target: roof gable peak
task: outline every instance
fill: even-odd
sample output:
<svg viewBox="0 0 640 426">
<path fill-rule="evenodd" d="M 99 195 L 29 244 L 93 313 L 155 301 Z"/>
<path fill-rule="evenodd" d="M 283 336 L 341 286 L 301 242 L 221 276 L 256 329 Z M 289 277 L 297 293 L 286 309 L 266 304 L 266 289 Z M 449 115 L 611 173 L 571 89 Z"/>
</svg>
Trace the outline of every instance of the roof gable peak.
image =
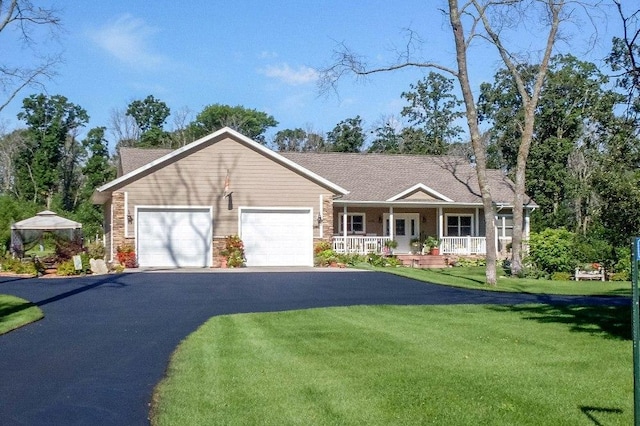
<svg viewBox="0 0 640 426">
<path fill-rule="evenodd" d="M 449 202 L 453 202 L 453 200 L 437 191 L 421 183 L 418 183 L 386 200 L 387 201 L 396 201 L 407 197 L 420 192 L 425 194 L 433 198 L 443 201 Z"/>
</svg>

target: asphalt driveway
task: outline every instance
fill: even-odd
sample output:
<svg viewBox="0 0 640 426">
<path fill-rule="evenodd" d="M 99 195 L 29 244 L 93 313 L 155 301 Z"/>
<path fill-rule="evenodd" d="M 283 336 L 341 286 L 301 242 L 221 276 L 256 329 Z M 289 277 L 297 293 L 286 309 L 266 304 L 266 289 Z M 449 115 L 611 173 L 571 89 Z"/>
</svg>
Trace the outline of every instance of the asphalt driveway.
<svg viewBox="0 0 640 426">
<path fill-rule="evenodd" d="M 138 273 L 67 279 L 20 279 L 0 277 L 0 293 L 16 295 L 38 304 L 46 314 L 43 320 L 0 337 L 0 425 L 142 425 L 148 423 L 149 402 L 153 388 L 162 377 L 172 352 L 181 340 L 212 316 L 216 315 L 366 304 L 511 304 L 530 303 L 613 304 L 630 305 L 627 298 L 555 297 L 474 291 L 427 284 L 388 274 L 369 272 L 302 272 L 236 273 Z"/>
</svg>

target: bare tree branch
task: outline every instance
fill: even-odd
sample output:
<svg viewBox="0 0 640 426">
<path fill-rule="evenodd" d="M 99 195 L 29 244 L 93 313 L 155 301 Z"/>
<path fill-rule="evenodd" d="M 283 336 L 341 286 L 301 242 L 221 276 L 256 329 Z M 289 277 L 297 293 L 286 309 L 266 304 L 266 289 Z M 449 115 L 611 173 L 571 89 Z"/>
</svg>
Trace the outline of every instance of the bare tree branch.
<svg viewBox="0 0 640 426">
<path fill-rule="evenodd" d="M 10 0 L 8 4 L 0 0 L 0 34 L 16 26 L 19 35 L 17 40 L 21 40 L 24 46 L 31 53 L 20 57 L 39 58 L 39 64 L 35 66 L 19 65 L 8 65 L 8 55 L 0 56 L 0 92 L 5 95 L 5 99 L 0 101 L 0 112 L 27 86 L 35 87 L 44 86 L 42 81 L 54 77 L 54 68 L 61 63 L 61 56 L 48 53 L 40 58 L 32 33 L 36 27 L 47 27 L 53 37 L 61 31 L 60 19 L 55 9 L 34 6 L 30 0 Z"/>
</svg>

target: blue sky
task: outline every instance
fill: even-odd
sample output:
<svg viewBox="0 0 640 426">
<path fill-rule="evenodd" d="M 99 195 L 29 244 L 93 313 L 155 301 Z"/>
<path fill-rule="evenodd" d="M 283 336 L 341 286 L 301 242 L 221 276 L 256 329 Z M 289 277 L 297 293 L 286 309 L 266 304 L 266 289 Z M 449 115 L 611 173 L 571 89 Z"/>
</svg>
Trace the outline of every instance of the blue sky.
<svg viewBox="0 0 640 426">
<path fill-rule="evenodd" d="M 372 64 L 392 62 L 405 46 L 404 29 L 411 28 L 419 34 L 422 41 L 420 56 L 450 66 L 456 62 L 447 18 L 438 10 L 445 2 L 410 0 L 399 2 L 371 0 L 336 1 L 204 1 L 160 2 L 111 0 L 106 2 L 82 1 L 57 2 L 64 29 L 60 40 L 40 45 L 63 49 L 65 61 L 54 80 L 46 83 L 47 94 L 60 94 L 86 109 L 91 118 L 88 128 L 109 125 L 109 116 L 114 109 L 125 110 L 130 101 L 152 95 L 167 103 L 173 112 L 187 107 L 194 116 L 209 104 L 220 103 L 254 108 L 272 114 L 281 124 L 269 134 L 281 129 L 301 127 L 328 132 L 341 120 L 360 115 L 367 129 L 391 114 L 399 117 L 404 101 L 399 96 L 429 71 L 416 69 L 378 75 L 363 82 L 347 77 L 339 85 L 337 94 L 320 95 L 317 88 L 317 69 L 331 62 L 332 50 L 343 41 Z M 558 44 L 558 52 L 570 53 L 599 64 L 608 51 L 611 37 L 620 28 L 611 8 L 598 14 L 594 22 L 577 19 L 565 29 L 568 38 Z M 478 45 L 471 58 L 474 86 L 491 79 L 500 64 L 492 48 Z M 535 57 L 539 34 L 533 26 L 509 35 L 509 40 Z M 36 92 L 26 89 L 0 115 L 0 120 L 10 129 L 19 125 L 15 118 L 24 97 Z M 19 44 L 9 48 L 9 55 L 22 55 Z M 600 36 L 589 44 L 590 35 L 596 27 Z M 608 25 L 604 17 L 608 12 L 612 17 Z M 166 127 L 173 128 L 171 116 Z"/>
</svg>

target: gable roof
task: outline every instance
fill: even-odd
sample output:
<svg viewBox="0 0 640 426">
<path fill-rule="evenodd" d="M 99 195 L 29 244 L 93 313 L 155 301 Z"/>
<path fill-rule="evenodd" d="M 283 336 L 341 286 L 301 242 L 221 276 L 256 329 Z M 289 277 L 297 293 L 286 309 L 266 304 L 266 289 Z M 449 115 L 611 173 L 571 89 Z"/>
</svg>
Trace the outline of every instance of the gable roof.
<svg viewBox="0 0 640 426">
<path fill-rule="evenodd" d="M 422 194 L 426 196 L 430 199 L 437 199 L 449 202 L 453 202 L 453 200 L 421 183 L 419 183 L 403 191 L 388 199 L 387 201 L 394 201 L 407 198 L 410 196 L 414 198 L 423 198 L 414 196 Z"/>
<path fill-rule="evenodd" d="M 148 170 L 161 167 L 198 149 L 203 144 L 212 143 L 223 138 L 230 137 L 257 150 L 265 155 L 298 171 L 311 179 L 324 185 L 340 195 L 335 203 L 348 202 L 375 203 L 399 203 L 483 205 L 475 167 L 461 156 L 436 156 L 393 154 L 355 153 L 275 152 L 229 128 L 224 128 L 177 150 L 161 149 L 120 148 L 120 162 L 121 176 L 97 189 L 94 195 L 94 202 L 104 202 L 102 195 L 127 184 Z M 499 170 L 488 170 L 487 173 L 494 203 L 505 206 L 512 205 L 514 194 L 514 183 Z M 525 205 L 535 206 L 534 201 L 525 196 Z"/>
<path fill-rule="evenodd" d="M 475 167 L 462 157 L 360 153 L 313 153 L 283 152 L 282 155 L 348 189 L 349 193 L 340 198 L 346 202 L 375 202 L 414 203 L 419 201 L 411 197 L 403 198 L 420 189 L 434 198 L 431 200 L 425 198 L 421 203 L 448 204 L 452 203 L 481 205 L 482 201 Z M 514 194 L 514 183 L 498 170 L 487 170 L 493 199 L 497 204 L 512 205 Z M 530 198 L 525 198 L 525 204 L 534 205 Z"/>
<path fill-rule="evenodd" d="M 147 173 L 159 169 L 204 147 L 215 143 L 226 138 L 230 138 L 248 147 L 277 162 L 286 166 L 338 194 L 347 194 L 347 190 L 336 184 L 260 144 L 230 128 L 225 127 L 178 149 L 169 151 L 160 149 L 154 150 L 127 148 L 120 152 L 122 175 L 96 189 L 92 196 L 92 201 L 97 204 L 104 203 L 108 198 L 108 194 L 138 179 Z M 123 153 L 130 158 L 123 159 Z M 152 159 L 155 155 L 159 155 L 159 157 Z"/>
</svg>

